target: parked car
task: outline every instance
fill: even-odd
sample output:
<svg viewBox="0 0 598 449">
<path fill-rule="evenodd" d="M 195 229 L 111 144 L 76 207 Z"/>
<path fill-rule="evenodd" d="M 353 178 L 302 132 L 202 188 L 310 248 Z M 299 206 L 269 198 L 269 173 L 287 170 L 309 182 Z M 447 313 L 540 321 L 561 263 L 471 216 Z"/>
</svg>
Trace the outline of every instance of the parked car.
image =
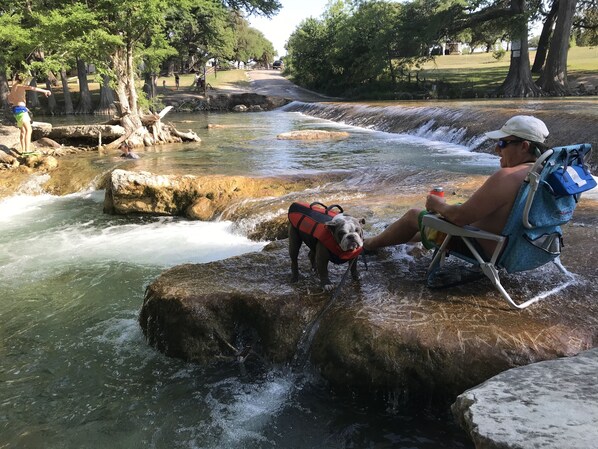
<svg viewBox="0 0 598 449">
<path fill-rule="evenodd" d="M 276 70 L 282 70 L 284 67 L 283 61 L 281 60 L 276 60 L 275 62 L 274 60 L 272 67 Z"/>
</svg>

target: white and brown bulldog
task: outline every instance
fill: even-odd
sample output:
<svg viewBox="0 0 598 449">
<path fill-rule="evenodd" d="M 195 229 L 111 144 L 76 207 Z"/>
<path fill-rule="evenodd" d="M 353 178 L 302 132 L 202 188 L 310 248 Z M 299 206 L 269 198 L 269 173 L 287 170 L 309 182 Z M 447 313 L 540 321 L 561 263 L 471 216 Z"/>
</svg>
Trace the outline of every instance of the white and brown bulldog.
<svg viewBox="0 0 598 449">
<path fill-rule="evenodd" d="M 334 286 L 330 280 L 328 272 L 328 265 L 330 261 L 337 264 L 343 263 L 356 259 L 363 249 L 363 233 L 362 226 L 366 221 L 341 213 L 332 216 L 328 208 L 324 209 L 310 205 L 299 203 L 294 203 L 289 210 L 289 251 L 292 273 L 291 282 L 297 282 L 299 277 L 298 258 L 300 248 L 303 242 L 310 248 L 309 257 L 313 268 L 318 274 L 322 288 L 327 291 L 333 290 Z M 351 266 L 351 273 L 354 279 L 358 279 L 357 265 L 354 261 Z"/>
</svg>

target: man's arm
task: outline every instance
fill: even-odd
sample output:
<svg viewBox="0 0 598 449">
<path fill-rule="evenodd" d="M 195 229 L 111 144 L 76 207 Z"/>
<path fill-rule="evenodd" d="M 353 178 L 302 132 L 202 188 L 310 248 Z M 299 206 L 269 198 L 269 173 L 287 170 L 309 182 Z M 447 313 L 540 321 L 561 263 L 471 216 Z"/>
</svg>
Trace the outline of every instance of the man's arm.
<svg viewBox="0 0 598 449">
<path fill-rule="evenodd" d="M 514 178 L 514 173 L 512 169 L 504 168 L 498 171 L 488 178 L 485 182 L 465 203 L 458 205 L 451 205 L 446 203 L 443 199 L 433 195 L 429 195 L 426 202 L 426 210 L 439 214 L 449 221 L 459 226 L 474 223 L 485 218 L 494 213 L 499 209 L 512 203 L 520 187 L 521 181 Z"/>
</svg>

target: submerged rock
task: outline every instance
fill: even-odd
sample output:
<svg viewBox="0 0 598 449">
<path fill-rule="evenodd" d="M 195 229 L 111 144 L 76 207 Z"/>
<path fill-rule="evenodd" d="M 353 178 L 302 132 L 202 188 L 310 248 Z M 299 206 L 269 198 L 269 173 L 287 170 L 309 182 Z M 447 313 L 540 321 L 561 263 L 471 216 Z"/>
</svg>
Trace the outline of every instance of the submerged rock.
<svg viewBox="0 0 598 449">
<path fill-rule="evenodd" d="M 343 139 L 349 137 L 349 133 L 342 131 L 309 130 L 297 130 L 299 131 L 294 131 L 282 133 L 277 135 L 277 139 L 282 140 L 314 140 Z"/>
<path fill-rule="evenodd" d="M 474 441 L 476 448 L 497 449 L 512 449 L 528 447 L 549 447 L 563 449 L 594 448 L 598 439 L 598 391 L 596 384 L 598 369 L 598 349 L 593 349 L 569 358 L 546 361 L 515 369 L 500 374 L 459 396 L 452 407 L 453 414 Z"/>
<path fill-rule="evenodd" d="M 309 351 L 311 362 L 336 388 L 397 393 L 405 400 L 421 398 L 445 402 L 454 400 L 458 394 L 510 368 L 564 356 L 571 356 L 594 346 L 598 336 L 598 305 L 594 299 L 598 292 L 595 270 L 574 256 L 583 251 L 585 260 L 595 260 L 598 248 L 585 248 L 585 241 L 598 239 L 598 229 L 586 227 L 569 228 L 566 266 L 580 275 L 572 285 L 523 311 L 511 309 L 487 279 L 444 290 L 429 290 L 422 281 L 431 254 L 422 252 L 419 246 L 405 246 L 383 251 L 369 259 L 367 272 L 360 261 L 361 280 L 347 282 L 322 318 Z M 330 295 L 323 293 L 310 269 L 305 250 L 300 257 L 302 279 L 296 284 L 290 284 L 290 267 L 286 242 L 269 244 L 264 251 L 217 262 L 179 266 L 165 272 L 149 286 L 140 315 L 140 324 L 150 343 L 167 354 L 188 360 L 210 362 L 235 355 L 233 349 L 249 345 L 263 358 L 276 362 L 291 362 L 305 329 L 330 300 Z M 517 298 L 533 296 L 562 285 L 567 279 L 551 264 L 536 270 L 504 278 L 505 287 Z M 331 266 L 331 278 L 338 283 L 346 266 Z"/>
</svg>

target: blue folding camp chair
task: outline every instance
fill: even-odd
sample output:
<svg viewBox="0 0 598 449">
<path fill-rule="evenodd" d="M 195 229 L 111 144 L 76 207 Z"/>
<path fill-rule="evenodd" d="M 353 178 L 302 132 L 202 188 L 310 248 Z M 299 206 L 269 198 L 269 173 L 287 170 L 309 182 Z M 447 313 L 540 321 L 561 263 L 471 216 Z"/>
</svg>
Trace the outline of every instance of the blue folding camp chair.
<svg viewBox="0 0 598 449">
<path fill-rule="evenodd" d="M 570 220 L 580 196 L 580 192 L 597 185 L 584 164 L 584 158 L 591 150 L 591 144 L 579 144 L 549 149 L 540 156 L 530 170 L 519 192 L 504 229 L 500 235 L 483 231 L 470 226 L 459 227 L 435 215 L 429 214 L 423 217 L 423 225 L 447 234 L 436 251 L 427 273 L 428 284 L 443 262 L 447 254 L 453 255 L 480 268 L 511 306 L 523 309 L 543 298 L 539 296 L 517 304 L 500 284 L 499 269 L 503 269 L 510 273 L 530 270 L 555 260 L 560 254 L 562 238 L 561 226 Z M 479 249 L 476 240 L 486 239 L 496 242 L 496 248 L 490 257 L 484 257 Z M 574 175 L 573 188 L 565 190 L 555 180 L 558 174 L 567 173 L 567 167 Z M 460 238 L 472 254 L 462 254 L 448 248 L 452 238 Z M 556 264 L 563 271 L 562 265 Z M 582 179 L 576 174 L 581 173 Z M 577 170 L 574 174 L 572 168 Z"/>
</svg>

